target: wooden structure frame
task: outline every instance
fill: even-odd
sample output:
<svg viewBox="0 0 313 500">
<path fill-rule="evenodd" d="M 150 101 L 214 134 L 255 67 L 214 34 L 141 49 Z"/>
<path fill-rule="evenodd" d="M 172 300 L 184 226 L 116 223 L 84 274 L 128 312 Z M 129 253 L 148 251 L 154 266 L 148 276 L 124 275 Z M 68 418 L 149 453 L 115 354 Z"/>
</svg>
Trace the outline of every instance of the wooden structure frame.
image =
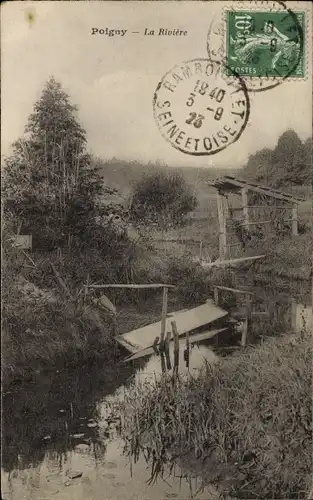
<svg viewBox="0 0 313 500">
<path fill-rule="evenodd" d="M 171 288 L 175 288 L 175 285 L 165 284 L 105 284 L 99 285 L 96 284 L 92 285 L 85 285 L 85 292 L 87 292 L 88 288 L 97 289 L 115 288 L 140 289 L 151 289 L 162 288 L 163 292 L 162 307 L 161 323 L 160 342 L 162 344 L 164 344 L 165 337 L 166 321 L 167 313 L 168 291 Z"/>
<path fill-rule="evenodd" d="M 287 204 L 276 208 L 287 209 L 292 209 L 292 214 L 291 219 L 286 219 L 292 223 L 292 235 L 298 235 L 298 206 L 304 199 L 273 189 L 273 188 L 241 180 L 231 176 L 226 176 L 213 182 L 208 181 L 208 184 L 214 187 L 217 191 L 217 203 L 219 227 L 219 257 L 221 261 L 227 258 L 228 248 L 233 245 L 227 243 L 227 219 L 229 216 L 228 194 L 233 194 L 241 196 L 242 206 L 234 210 L 242 211 L 242 217 L 239 223 L 248 230 L 251 225 L 268 224 L 273 221 L 268 220 L 255 222 L 250 220 L 249 215 L 249 208 L 266 208 L 266 206 L 259 206 L 253 205 L 249 206 L 248 197 L 249 192 L 258 193 Z"/>
<path fill-rule="evenodd" d="M 236 289 L 228 287 L 216 285 L 213 285 L 214 295 L 214 301 L 217 306 L 219 305 L 219 291 L 227 291 L 235 294 L 244 295 L 245 299 L 246 311 L 246 315 L 245 315 L 243 327 L 241 339 L 241 346 L 244 347 L 246 346 L 248 340 L 249 330 L 251 323 L 252 310 L 251 303 L 251 299 L 254 295 L 254 293 L 249 291 Z"/>
</svg>

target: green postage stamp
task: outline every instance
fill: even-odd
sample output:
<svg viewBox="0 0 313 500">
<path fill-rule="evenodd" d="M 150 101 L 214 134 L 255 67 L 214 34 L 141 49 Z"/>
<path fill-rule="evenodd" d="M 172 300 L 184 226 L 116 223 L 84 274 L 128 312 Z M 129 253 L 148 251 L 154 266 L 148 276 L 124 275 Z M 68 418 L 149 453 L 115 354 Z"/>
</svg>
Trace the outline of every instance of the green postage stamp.
<svg viewBox="0 0 313 500">
<path fill-rule="evenodd" d="M 285 77 L 304 78 L 304 29 L 305 17 L 304 12 L 291 13 L 287 11 L 275 12 L 269 11 L 265 12 L 253 11 L 226 11 L 226 30 L 227 65 L 229 74 L 234 71 L 241 76 L 258 77 Z"/>
</svg>

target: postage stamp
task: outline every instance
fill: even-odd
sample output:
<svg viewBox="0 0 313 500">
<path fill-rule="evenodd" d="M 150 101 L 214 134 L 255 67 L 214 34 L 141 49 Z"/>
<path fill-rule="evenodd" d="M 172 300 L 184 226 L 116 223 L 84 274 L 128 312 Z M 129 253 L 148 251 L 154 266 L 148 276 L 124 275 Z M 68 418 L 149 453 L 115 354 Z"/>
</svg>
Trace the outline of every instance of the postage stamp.
<svg viewBox="0 0 313 500">
<path fill-rule="evenodd" d="M 261 77 L 274 76 L 304 77 L 303 55 L 304 45 L 301 41 L 304 24 L 304 12 L 294 13 L 294 17 L 284 11 L 278 12 L 228 11 L 226 25 L 226 59 L 228 67 L 227 72 L 235 71 L 242 76 Z"/>
<path fill-rule="evenodd" d="M 258 92 L 271 89 L 289 79 L 297 81 L 307 77 L 306 72 L 307 55 L 305 46 L 307 37 L 306 27 L 308 12 L 298 6 L 295 12 L 281 0 L 270 0 L 259 2 L 252 0 L 248 2 L 233 2 L 228 6 L 224 8 L 222 15 L 218 14 L 211 21 L 208 32 L 207 49 L 210 59 L 224 64 L 226 73 L 235 72 L 241 76 L 244 80 L 248 91 Z"/>
<path fill-rule="evenodd" d="M 184 153 L 197 156 L 215 154 L 237 141 L 247 125 L 250 108 L 248 93 L 244 82 L 240 76 L 230 70 L 226 74 L 222 65 L 203 58 L 188 61 L 176 66 L 164 76 L 159 83 L 155 93 L 153 102 L 155 119 L 160 132 L 165 139 L 175 148 Z"/>
</svg>

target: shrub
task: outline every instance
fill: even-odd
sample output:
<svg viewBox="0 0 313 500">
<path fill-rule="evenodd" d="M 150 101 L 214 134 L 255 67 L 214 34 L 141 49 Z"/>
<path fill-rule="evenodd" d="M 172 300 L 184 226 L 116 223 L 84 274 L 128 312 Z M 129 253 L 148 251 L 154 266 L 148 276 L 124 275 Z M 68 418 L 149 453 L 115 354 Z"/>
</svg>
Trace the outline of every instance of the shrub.
<svg viewBox="0 0 313 500">
<path fill-rule="evenodd" d="M 156 223 L 160 226 L 165 227 L 175 226 L 184 222 L 185 216 L 197 207 L 197 200 L 192 194 L 188 185 L 180 173 L 176 172 L 170 173 L 158 172 L 152 175 L 143 177 L 134 187 L 130 212 L 132 219 L 137 222 Z"/>
</svg>

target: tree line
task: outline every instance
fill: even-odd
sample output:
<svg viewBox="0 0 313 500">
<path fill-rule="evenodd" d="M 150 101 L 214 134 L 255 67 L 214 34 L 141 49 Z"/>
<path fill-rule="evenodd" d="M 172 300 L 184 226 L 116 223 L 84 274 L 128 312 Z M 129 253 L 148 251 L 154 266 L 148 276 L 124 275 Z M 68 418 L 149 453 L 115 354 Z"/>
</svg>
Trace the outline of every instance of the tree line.
<svg viewBox="0 0 313 500">
<path fill-rule="evenodd" d="M 307 186 L 312 184 L 312 136 L 302 142 L 294 130 L 286 130 L 279 138 L 277 144 L 273 149 L 265 148 L 249 156 L 247 163 L 244 167 L 241 174 L 248 180 L 253 180 L 277 188 L 302 185 Z"/>
</svg>

